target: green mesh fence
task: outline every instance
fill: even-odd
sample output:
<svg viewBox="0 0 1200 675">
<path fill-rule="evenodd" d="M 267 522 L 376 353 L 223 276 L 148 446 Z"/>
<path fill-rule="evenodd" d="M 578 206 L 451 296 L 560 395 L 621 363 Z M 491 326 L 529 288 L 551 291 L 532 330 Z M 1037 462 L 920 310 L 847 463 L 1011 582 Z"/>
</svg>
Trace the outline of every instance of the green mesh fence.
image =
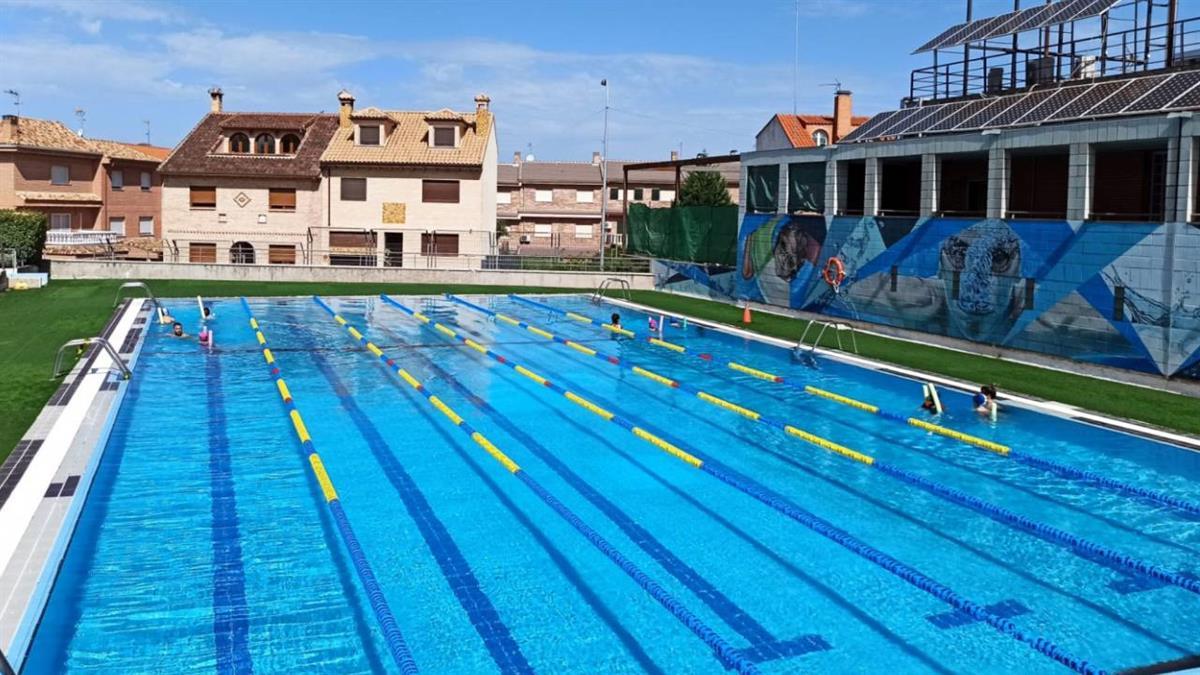
<svg viewBox="0 0 1200 675">
<path fill-rule="evenodd" d="M 722 264 L 732 266 L 736 263 L 738 206 L 707 207 L 693 206 L 653 209 L 641 204 L 630 205 L 627 221 L 629 237 L 628 251 L 635 254 L 680 261 Z"/>
</svg>

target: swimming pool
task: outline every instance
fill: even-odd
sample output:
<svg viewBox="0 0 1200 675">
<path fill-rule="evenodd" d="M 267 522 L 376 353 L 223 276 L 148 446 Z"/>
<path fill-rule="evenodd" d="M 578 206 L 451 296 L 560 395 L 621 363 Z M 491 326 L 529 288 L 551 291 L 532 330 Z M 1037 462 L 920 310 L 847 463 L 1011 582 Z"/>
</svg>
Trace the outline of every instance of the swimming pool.
<svg viewBox="0 0 1200 675">
<path fill-rule="evenodd" d="M 646 316 L 567 295 L 526 301 L 503 297 L 214 300 L 216 351 L 151 330 L 25 666 L 25 672 L 217 670 L 221 672 L 397 672 L 410 665 L 427 672 L 832 672 L 1054 672 L 1071 665 L 1116 671 L 1200 654 L 1200 514 L 1200 453 L 1020 408 L 1007 408 L 995 425 L 974 415 L 964 394 L 942 389 L 947 412 L 937 423 L 980 440 L 976 445 L 904 423 L 920 401 L 919 383 L 824 357 L 811 369 L 784 349 L 698 326 L 668 326 L 664 345 L 624 338 L 596 324 L 615 311 L 644 339 Z M 899 421 L 816 393 L 807 387 L 899 413 Z M 188 327 L 199 325 L 194 301 L 167 306 Z M 979 445 L 1010 446 L 1007 457 Z"/>
</svg>

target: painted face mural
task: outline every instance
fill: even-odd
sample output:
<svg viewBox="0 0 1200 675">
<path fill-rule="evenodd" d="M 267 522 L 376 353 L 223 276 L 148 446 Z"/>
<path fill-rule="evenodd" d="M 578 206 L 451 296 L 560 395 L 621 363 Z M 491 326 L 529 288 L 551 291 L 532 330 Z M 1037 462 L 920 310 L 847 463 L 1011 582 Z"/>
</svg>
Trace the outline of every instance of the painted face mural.
<svg viewBox="0 0 1200 675">
<path fill-rule="evenodd" d="M 951 334 L 979 341 L 995 341 L 1004 337 L 1020 310 L 1021 290 L 1017 287 L 1021 277 L 1021 258 L 1020 241 L 1007 225 L 993 220 L 960 231 L 946 238 L 941 245 L 938 276 L 942 281 L 947 302 Z"/>
<path fill-rule="evenodd" d="M 789 282 L 796 278 L 797 273 L 805 262 L 816 265 L 821 249 L 821 242 L 806 232 L 802 223 L 790 222 L 781 229 L 774 248 L 774 262 L 776 275 Z"/>
</svg>

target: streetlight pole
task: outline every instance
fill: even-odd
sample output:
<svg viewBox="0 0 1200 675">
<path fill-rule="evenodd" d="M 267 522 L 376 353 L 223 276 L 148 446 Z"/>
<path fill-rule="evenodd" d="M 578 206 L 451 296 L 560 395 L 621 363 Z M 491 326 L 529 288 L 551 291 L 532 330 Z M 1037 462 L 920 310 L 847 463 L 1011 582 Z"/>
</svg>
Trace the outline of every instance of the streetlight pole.
<svg viewBox="0 0 1200 675">
<path fill-rule="evenodd" d="M 608 204 L 608 155 L 607 151 L 608 131 L 609 91 L 607 79 L 602 79 L 600 83 L 604 90 L 605 97 L 603 134 L 601 160 L 602 184 L 601 205 L 602 203 L 600 230 L 599 237 L 600 241 L 599 258 L 599 267 L 602 272 L 604 267 Z"/>
</svg>

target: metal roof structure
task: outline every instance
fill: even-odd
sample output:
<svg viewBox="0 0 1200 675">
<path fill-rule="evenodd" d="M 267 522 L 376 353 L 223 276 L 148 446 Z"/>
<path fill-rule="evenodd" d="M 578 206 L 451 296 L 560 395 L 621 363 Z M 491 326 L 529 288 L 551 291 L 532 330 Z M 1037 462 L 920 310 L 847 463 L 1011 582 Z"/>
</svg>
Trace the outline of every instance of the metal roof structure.
<svg viewBox="0 0 1200 675">
<path fill-rule="evenodd" d="M 916 49 L 913 54 L 959 46 L 971 43 L 1098 16 L 1112 8 L 1121 0 L 1058 0 L 1052 3 L 1016 11 L 1001 15 L 954 25 Z"/>
<path fill-rule="evenodd" d="M 1200 108 L 1200 70 L 1187 70 L 1082 84 L 1076 83 L 1001 96 L 923 105 L 878 114 L 841 140 L 840 143 L 853 143 L 940 133 L 956 133 L 1128 115 L 1142 115 L 1167 111 Z"/>
</svg>

